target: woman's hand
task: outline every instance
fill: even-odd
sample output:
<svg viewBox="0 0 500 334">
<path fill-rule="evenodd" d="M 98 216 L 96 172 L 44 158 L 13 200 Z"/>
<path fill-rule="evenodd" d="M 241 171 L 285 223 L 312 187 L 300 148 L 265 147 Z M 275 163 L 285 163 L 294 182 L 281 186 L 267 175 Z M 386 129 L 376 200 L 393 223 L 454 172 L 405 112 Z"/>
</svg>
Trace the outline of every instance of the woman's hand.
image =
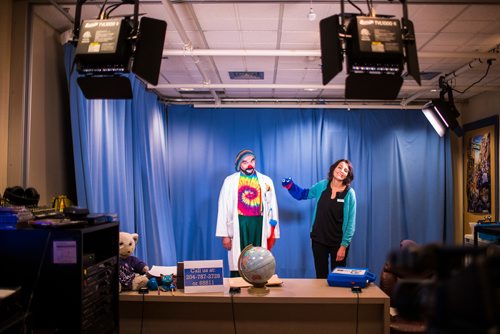
<svg viewBox="0 0 500 334">
<path fill-rule="evenodd" d="M 336 256 L 336 260 L 337 262 L 342 261 L 345 259 L 346 247 L 341 245 L 338 250 Z"/>
<path fill-rule="evenodd" d="M 229 251 L 230 249 L 231 251 L 232 245 L 232 239 L 229 237 L 223 237 L 222 239 L 222 243 L 224 248 Z"/>
</svg>

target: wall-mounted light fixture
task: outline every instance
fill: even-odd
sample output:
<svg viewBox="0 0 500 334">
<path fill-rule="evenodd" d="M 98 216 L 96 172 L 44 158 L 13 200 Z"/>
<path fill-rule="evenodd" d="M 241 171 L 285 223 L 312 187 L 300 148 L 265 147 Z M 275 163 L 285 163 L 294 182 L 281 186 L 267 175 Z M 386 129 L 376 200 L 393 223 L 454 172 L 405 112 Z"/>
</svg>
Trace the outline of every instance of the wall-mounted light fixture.
<svg viewBox="0 0 500 334">
<path fill-rule="evenodd" d="M 424 114 L 438 134 L 441 138 L 445 133 L 449 127 L 459 137 L 463 135 L 463 130 L 458 123 L 457 119 L 460 114 L 456 108 L 454 103 L 452 89 L 444 80 L 444 77 L 440 77 L 440 86 L 441 90 L 439 99 L 434 99 L 428 102 L 422 109 Z M 447 101 L 445 97 L 445 96 L 447 96 Z"/>
</svg>

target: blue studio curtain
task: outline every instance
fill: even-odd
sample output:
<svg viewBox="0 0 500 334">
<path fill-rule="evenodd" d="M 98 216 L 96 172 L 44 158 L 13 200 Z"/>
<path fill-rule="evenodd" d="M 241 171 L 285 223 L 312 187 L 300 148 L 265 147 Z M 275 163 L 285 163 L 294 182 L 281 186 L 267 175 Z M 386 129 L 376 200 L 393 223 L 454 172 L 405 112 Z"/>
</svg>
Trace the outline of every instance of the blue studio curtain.
<svg viewBox="0 0 500 334">
<path fill-rule="evenodd" d="M 70 93 L 70 106 L 78 202 L 79 206 L 87 207 L 93 213 L 118 213 L 121 231 L 140 234 L 135 255 L 145 260 L 150 264 L 175 265 L 176 255 L 167 178 L 167 158 L 166 117 L 163 106 L 158 102 L 155 95 L 146 91 L 144 87 L 134 76 L 130 76 L 134 98 L 130 100 L 86 100 L 76 82 L 77 75 L 73 69 L 73 59 L 74 47 L 68 44 L 65 48 L 65 63 L 68 76 L 68 85 Z"/>
<path fill-rule="evenodd" d="M 67 53 L 75 159 L 77 177 L 78 203 L 95 212 L 118 212 L 122 230 L 141 234 L 137 254 L 151 265 L 172 265 L 177 261 L 223 259 L 227 270 L 227 255 L 215 233 L 218 195 L 225 177 L 234 171 L 234 159 L 238 151 L 247 147 L 256 153 L 257 169 L 273 179 L 278 199 L 281 236 L 273 249 L 277 264 L 277 274 L 282 277 L 315 277 L 309 235 L 314 203 L 310 201 L 296 201 L 281 186 L 281 179 L 290 176 L 301 186 L 308 187 L 325 177 L 331 164 L 342 157 L 353 162 L 355 177 L 353 184 L 357 197 L 357 224 L 347 265 L 367 268 L 378 274 L 390 250 L 398 246 L 401 239 L 410 238 L 420 243 L 449 242 L 453 236 L 451 154 L 449 138 L 437 135 L 419 110 L 255 109 L 200 109 L 185 105 L 164 106 L 132 76 L 134 98 L 130 101 L 85 100 L 75 82 L 75 74 L 71 72 L 71 49 Z"/>
<path fill-rule="evenodd" d="M 310 201 L 295 201 L 281 185 L 281 179 L 290 176 L 301 186 L 308 187 L 327 176 L 330 164 L 343 157 L 352 161 L 355 173 L 353 185 L 357 195 L 357 225 L 350 252 L 348 266 L 366 267 L 378 274 L 390 250 L 398 246 L 401 239 L 410 238 L 422 243 L 447 241 L 442 236 L 452 237 L 450 145 L 447 138 L 439 138 L 420 110 L 365 110 L 299 109 L 200 109 L 180 105 L 168 107 L 168 143 L 175 143 L 169 147 L 168 169 L 172 202 L 172 213 L 177 253 L 190 260 L 201 258 L 209 259 L 226 258 L 226 254 L 215 234 L 218 193 L 225 177 L 234 171 L 234 159 L 238 151 L 245 148 L 251 149 L 257 154 L 257 169 L 273 179 L 277 190 L 281 236 L 273 250 L 277 263 L 277 273 L 283 277 L 315 277 L 309 235 L 314 203 Z"/>
</svg>

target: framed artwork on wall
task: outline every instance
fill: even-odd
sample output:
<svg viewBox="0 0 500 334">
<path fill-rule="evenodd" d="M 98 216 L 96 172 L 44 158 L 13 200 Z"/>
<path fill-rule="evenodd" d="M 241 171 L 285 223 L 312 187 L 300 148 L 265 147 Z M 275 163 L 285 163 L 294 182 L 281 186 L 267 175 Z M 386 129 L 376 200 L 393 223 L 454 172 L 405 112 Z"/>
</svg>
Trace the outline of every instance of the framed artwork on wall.
<svg viewBox="0 0 500 334">
<path fill-rule="evenodd" d="M 479 220 L 487 220 L 496 221 L 498 216 L 498 115 L 497 115 L 470 123 L 464 125 L 463 155 L 464 191 L 464 232 L 472 233 L 469 223 L 477 222 Z"/>
</svg>

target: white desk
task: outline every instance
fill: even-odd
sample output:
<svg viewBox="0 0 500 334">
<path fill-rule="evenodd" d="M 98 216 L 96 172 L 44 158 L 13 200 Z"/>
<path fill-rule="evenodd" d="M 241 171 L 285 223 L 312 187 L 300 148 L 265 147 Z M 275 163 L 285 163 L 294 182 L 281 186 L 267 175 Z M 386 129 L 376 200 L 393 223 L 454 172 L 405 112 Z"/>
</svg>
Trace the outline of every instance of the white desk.
<svg viewBox="0 0 500 334">
<path fill-rule="evenodd" d="M 289 333 L 312 334 L 321 333 L 364 334 L 389 333 L 389 297 L 373 284 L 362 290 L 359 297 L 348 288 L 329 287 L 325 279 L 283 279 L 282 287 L 271 287 L 269 294 L 262 296 L 251 295 L 244 287 L 240 293 L 232 296 L 228 293 L 186 294 L 180 291 L 159 293 L 151 291 L 148 295 L 141 295 L 136 292 L 125 292 L 120 294 L 120 333 L 141 333 L 141 315 L 145 314 L 142 320 L 142 334 L 159 333 L 197 333 L 238 334 Z"/>
</svg>

